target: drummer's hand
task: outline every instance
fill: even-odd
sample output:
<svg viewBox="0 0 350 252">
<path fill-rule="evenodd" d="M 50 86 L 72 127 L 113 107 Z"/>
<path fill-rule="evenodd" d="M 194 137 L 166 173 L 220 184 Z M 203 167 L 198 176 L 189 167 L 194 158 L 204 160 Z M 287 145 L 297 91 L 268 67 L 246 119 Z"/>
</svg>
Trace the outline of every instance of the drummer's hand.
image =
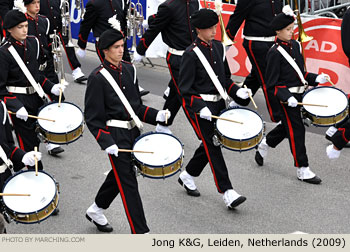
<svg viewBox="0 0 350 252">
<path fill-rule="evenodd" d="M 62 89 L 62 93 L 63 93 L 66 87 L 66 85 L 62 84 L 56 84 L 52 87 L 51 92 L 51 93 L 57 96 L 61 95 L 60 94 L 60 89 Z"/>
<path fill-rule="evenodd" d="M 212 117 L 211 118 L 212 114 L 208 107 L 205 107 L 201 109 L 200 112 L 200 117 L 207 120 L 211 121 Z"/>
<path fill-rule="evenodd" d="M 239 88 L 236 93 L 237 96 L 242 99 L 246 99 L 249 98 L 249 93 L 250 95 L 252 94 L 251 89 L 247 88 Z"/>
<path fill-rule="evenodd" d="M 322 73 L 317 76 L 315 81 L 321 84 L 328 82 L 329 82 L 330 78 L 331 77 L 327 74 Z"/>
<path fill-rule="evenodd" d="M 27 121 L 28 117 L 28 113 L 26 109 L 24 108 L 26 107 L 21 107 L 16 113 L 16 117 L 25 121 Z"/>
<path fill-rule="evenodd" d="M 168 118 L 168 120 L 171 116 L 171 114 L 169 110 L 161 110 L 157 113 L 156 120 L 158 122 L 165 122 L 166 120 L 166 115 Z"/>
<path fill-rule="evenodd" d="M 28 152 L 24 155 L 22 159 L 22 163 L 24 163 L 26 165 L 30 166 L 34 166 L 35 164 L 35 156 L 39 162 L 40 161 L 42 156 L 41 152 L 31 151 L 29 152 Z"/>
<path fill-rule="evenodd" d="M 335 149 L 334 145 L 330 145 L 326 148 L 326 152 L 329 159 L 334 159 L 339 158 L 341 151 L 336 149 Z"/>
<path fill-rule="evenodd" d="M 297 107 L 298 103 L 298 101 L 294 98 L 296 97 L 292 96 L 286 101 L 288 102 L 288 106 L 293 107 Z"/>
<path fill-rule="evenodd" d="M 106 152 L 111 155 L 116 155 L 114 156 L 118 157 L 118 151 L 119 149 L 117 145 L 115 144 L 113 145 L 112 145 L 105 149 Z"/>
</svg>

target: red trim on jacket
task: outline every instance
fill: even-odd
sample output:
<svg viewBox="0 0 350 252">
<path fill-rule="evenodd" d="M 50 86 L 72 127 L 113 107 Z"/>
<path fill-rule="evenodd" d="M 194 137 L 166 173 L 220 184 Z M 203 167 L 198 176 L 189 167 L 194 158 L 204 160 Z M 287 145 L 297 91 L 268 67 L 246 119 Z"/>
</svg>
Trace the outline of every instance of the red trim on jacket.
<svg viewBox="0 0 350 252">
<path fill-rule="evenodd" d="M 10 159 L 12 159 L 14 154 L 17 150 L 18 149 L 20 148 L 16 147 L 15 148 L 11 154 Z"/>
<path fill-rule="evenodd" d="M 101 134 L 101 132 L 106 134 L 110 134 L 110 132 L 105 131 L 101 129 L 100 128 L 97 136 L 96 135 L 96 140 L 98 140 Z"/>
<path fill-rule="evenodd" d="M 275 90 L 274 95 L 276 96 L 279 88 L 286 88 L 286 86 L 275 86 Z"/>
<path fill-rule="evenodd" d="M 231 88 L 235 85 L 234 81 L 229 88 L 228 91 L 229 94 L 231 90 Z"/>
<path fill-rule="evenodd" d="M 306 78 L 309 73 L 307 72 L 306 72 L 304 77 L 306 80 Z"/>
<path fill-rule="evenodd" d="M 192 94 L 191 99 L 190 107 L 192 107 L 193 102 L 193 98 L 202 99 L 202 97 L 193 95 Z"/>
<path fill-rule="evenodd" d="M 142 42 L 145 48 L 147 49 L 148 47 L 146 44 L 145 40 L 146 39 L 142 38 L 141 37 L 140 42 Z"/>
<path fill-rule="evenodd" d="M 338 128 L 338 132 L 339 130 L 342 134 L 342 137 L 344 141 L 349 142 L 350 140 L 349 138 L 348 140 L 345 136 L 346 129 L 344 128 Z"/>
<path fill-rule="evenodd" d="M 144 114 L 143 121 L 145 121 L 146 115 L 149 109 L 148 105 L 147 107 Z"/>
<path fill-rule="evenodd" d="M 12 97 L 5 96 L 3 100 L 6 105 L 7 100 L 10 99 L 17 99 L 16 96 Z"/>
<path fill-rule="evenodd" d="M 43 88 L 44 85 L 48 79 L 46 77 L 41 85 Z"/>
</svg>

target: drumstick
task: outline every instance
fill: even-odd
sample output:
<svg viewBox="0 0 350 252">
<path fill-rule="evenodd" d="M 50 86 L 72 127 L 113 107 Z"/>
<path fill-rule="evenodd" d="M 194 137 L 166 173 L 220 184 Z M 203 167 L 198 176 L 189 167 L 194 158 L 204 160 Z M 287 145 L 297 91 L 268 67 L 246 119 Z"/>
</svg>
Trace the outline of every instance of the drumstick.
<svg viewBox="0 0 350 252">
<path fill-rule="evenodd" d="M 165 119 L 165 124 L 168 124 L 168 114 L 169 110 L 167 109 L 166 108 Z"/>
<path fill-rule="evenodd" d="M 10 193 L 0 193 L 0 196 L 32 196 L 29 194 L 24 194 Z"/>
<path fill-rule="evenodd" d="M 236 121 L 231 119 L 219 117 L 220 116 L 211 115 L 212 118 L 223 120 L 235 123 L 243 124 L 243 122 Z M 199 115 L 200 115 L 200 113 L 196 113 Z"/>
<path fill-rule="evenodd" d="M 299 102 L 296 104 L 304 106 L 313 106 L 324 107 L 328 107 L 328 105 L 314 104 L 312 104 Z M 288 102 L 281 102 L 284 104 L 288 104 Z"/>
<path fill-rule="evenodd" d="M 28 117 L 36 119 L 45 120 L 54 122 L 56 121 L 52 119 L 44 118 L 32 115 L 28 115 Z M 15 112 L 9 111 L 7 112 L 10 114 L 17 114 Z"/>
<path fill-rule="evenodd" d="M 62 94 L 63 92 L 62 93 L 62 88 L 60 88 L 59 100 L 58 107 L 62 106 L 61 105 Z"/>
<path fill-rule="evenodd" d="M 34 154 L 35 164 L 35 176 L 38 176 L 38 160 L 36 156 Z M 38 150 L 38 149 L 35 145 L 34 150 L 36 153 Z"/>
<path fill-rule="evenodd" d="M 330 78 L 326 77 L 326 79 L 327 79 L 329 83 L 331 83 L 332 86 L 335 87 L 335 85 L 331 80 Z M 322 72 L 322 74 L 323 74 L 323 73 Z"/>
<path fill-rule="evenodd" d="M 118 149 L 118 152 L 128 152 L 143 153 L 148 153 L 152 154 L 155 152 L 146 151 L 136 150 L 122 149 Z"/>
<path fill-rule="evenodd" d="M 257 108 L 257 106 L 251 94 L 248 92 L 249 97 L 251 100 L 255 108 L 256 110 Z M 246 84 L 245 86 L 244 84 L 244 88 L 247 88 Z"/>
</svg>

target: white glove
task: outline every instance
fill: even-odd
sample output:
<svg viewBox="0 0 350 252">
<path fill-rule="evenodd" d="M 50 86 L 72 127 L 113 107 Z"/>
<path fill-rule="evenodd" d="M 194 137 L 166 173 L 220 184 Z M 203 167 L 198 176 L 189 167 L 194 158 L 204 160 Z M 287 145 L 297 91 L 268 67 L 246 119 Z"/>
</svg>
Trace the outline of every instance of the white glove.
<svg viewBox="0 0 350 252">
<path fill-rule="evenodd" d="M 136 49 L 133 53 L 133 62 L 137 63 L 141 61 L 143 58 L 143 56 L 137 53 Z"/>
<path fill-rule="evenodd" d="M 76 52 L 76 53 L 80 58 L 84 58 L 86 54 L 86 53 L 85 49 L 83 49 L 79 48 Z"/>
<path fill-rule="evenodd" d="M 211 118 L 212 114 L 208 107 L 205 107 L 201 109 L 200 112 L 200 117 L 207 120 L 211 121 L 212 117 Z"/>
<path fill-rule="evenodd" d="M 336 150 L 333 145 L 329 145 L 326 149 L 326 152 L 329 159 L 334 159 L 339 158 L 341 152 L 340 150 Z"/>
<path fill-rule="evenodd" d="M 16 117 L 25 121 L 27 121 L 28 117 L 28 113 L 26 109 L 24 108 L 26 107 L 21 107 L 16 113 Z"/>
<path fill-rule="evenodd" d="M 288 106 L 293 107 L 297 107 L 298 103 L 298 101 L 294 98 L 296 97 L 292 96 L 286 101 L 288 102 Z"/>
<path fill-rule="evenodd" d="M 26 165 L 30 166 L 34 166 L 35 164 L 35 156 L 39 162 L 40 161 L 42 156 L 42 153 L 41 152 L 31 151 L 29 152 L 28 152 L 24 155 L 22 159 L 22 163 L 24 163 Z"/>
<path fill-rule="evenodd" d="M 144 20 L 142 24 L 142 25 L 144 29 L 148 29 L 149 28 L 148 21 L 146 20 Z"/>
<path fill-rule="evenodd" d="M 328 74 L 321 73 L 321 74 L 317 76 L 315 81 L 321 84 L 325 83 L 329 81 L 330 77 Z"/>
<path fill-rule="evenodd" d="M 105 149 L 106 152 L 111 155 L 116 155 L 114 156 L 118 157 L 118 151 L 119 149 L 117 145 L 115 144 L 113 145 L 112 145 Z"/>
<path fill-rule="evenodd" d="M 228 106 L 230 108 L 239 107 L 241 106 L 234 101 L 231 101 Z"/>
<path fill-rule="evenodd" d="M 66 85 L 64 84 L 56 84 L 52 87 L 51 92 L 51 93 L 57 96 L 61 95 L 60 94 L 60 89 L 62 89 L 62 93 L 63 93 L 66 87 Z"/>
<path fill-rule="evenodd" d="M 244 99 L 250 98 L 249 97 L 249 93 L 250 95 L 252 94 L 251 89 L 247 88 L 241 88 L 237 90 L 236 94 L 239 98 Z"/>
<path fill-rule="evenodd" d="M 166 120 L 166 114 L 168 118 L 169 119 L 171 115 L 171 114 L 169 110 L 161 110 L 157 113 L 156 120 L 158 122 L 165 122 Z"/>
</svg>

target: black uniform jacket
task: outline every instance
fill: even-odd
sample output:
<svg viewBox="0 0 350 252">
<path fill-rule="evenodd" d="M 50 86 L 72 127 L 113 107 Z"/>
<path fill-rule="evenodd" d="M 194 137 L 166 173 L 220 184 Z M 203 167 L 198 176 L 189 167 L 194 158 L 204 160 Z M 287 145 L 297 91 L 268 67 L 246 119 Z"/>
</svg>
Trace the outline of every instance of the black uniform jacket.
<svg viewBox="0 0 350 252">
<path fill-rule="evenodd" d="M 48 18 L 42 15 L 38 15 L 34 18 L 27 14 L 26 14 L 28 22 L 28 35 L 32 35 L 38 38 L 40 46 L 40 58 L 39 63 L 44 63 L 47 59 L 48 56 L 50 52 L 49 45 L 49 35 L 50 23 Z"/>
<path fill-rule="evenodd" d="M 6 155 L 12 162 L 14 166 L 14 170 L 17 171 L 21 169 L 24 165 L 22 162 L 22 159 L 25 153 L 24 151 L 15 146 L 14 140 L 12 134 L 11 127 L 9 122 L 9 118 L 7 116 L 7 111 L 4 107 L 1 101 L 0 103 L 0 144 Z M 0 157 L 0 165 L 2 165 L 3 161 Z M 3 189 L 1 188 L 0 188 L 1 191 Z"/>
<path fill-rule="evenodd" d="M 196 37 L 196 33 L 194 27 L 190 23 L 190 17 L 195 11 L 199 9 L 199 4 L 198 0 L 167 0 L 159 6 L 157 14 L 151 20 L 149 27 L 141 39 L 137 47 L 137 51 L 140 55 L 144 55 L 147 49 L 161 31 L 163 41 L 170 47 L 179 50 L 184 50 L 193 42 Z"/>
<path fill-rule="evenodd" d="M 245 19 L 245 22 L 243 34 L 247 36 L 265 37 L 274 36 L 275 32 L 270 28 L 270 23 L 275 15 L 279 14 L 282 10 L 282 0 L 239 0 L 237 4 L 236 8 L 234 12 L 230 17 L 229 21 L 226 28 L 228 36 L 233 39 Z"/>
<path fill-rule="evenodd" d="M 207 106 L 205 101 L 201 98 L 200 94 L 219 94 L 217 90 L 204 67 L 192 48 L 197 47 L 201 50 L 213 69 L 223 87 L 231 97 L 235 97 L 236 91 L 240 88 L 230 79 L 231 75 L 226 59 L 224 47 L 220 41 L 213 40 L 209 45 L 198 38 L 196 38 L 195 42 L 190 45 L 183 54 L 179 76 L 180 76 L 179 85 L 180 92 L 184 99 L 187 107 L 194 112 L 198 112 L 203 108 Z"/>
<path fill-rule="evenodd" d="M 343 20 L 341 26 L 341 38 L 343 50 L 349 60 L 349 66 L 350 64 L 350 9 L 348 9 L 345 13 L 343 17 Z"/>
<path fill-rule="evenodd" d="M 122 31 L 126 37 L 126 15 L 129 5 L 129 0 L 89 0 L 86 5 L 85 10 L 84 18 L 81 22 L 80 27 L 78 42 L 78 47 L 85 49 L 89 33 L 92 28 L 94 37 L 98 37 L 106 30 L 112 28 L 108 21 L 109 18 L 117 14 L 117 18 L 120 22 Z"/>
<path fill-rule="evenodd" d="M 128 121 L 132 119 L 117 94 L 109 83 L 100 72 L 103 67 L 111 74 L 118 84 L 136 114 L 140 120 L 155 125 L 158 110 L 143 105 L 140 97 L 138 84 L 136 76 L 136 68 L 130 63 L 122 61 L 122 62 L 118 67 L 105 60 L 103 64 L 94 70 L 89 76 L 87 86 L 85 97 L 85 118 L 87 126 L 103 150 L 117 142 L 110 133 L 110 129 L 106 126 L 106 122 L 111 119 L 115 119 L 124 121 Z"/>
<path fill-rule="evenodd" d="M 291 65 L 287 61 L 277 49 L 278 46 L 282 46 L 291 56 L 295 61 L 299 67 L 305 79 L 309 85 L 313 86 L 317 86 L 319 84 L 315 81 L 317 74 L 305 72 L 304 67 L 304 61 L 303 57 L 301 53 L 301 48 L 299 42 L 292 40 L 289 42 L 284 42 L 278 39 L 277 39 L 275 44 L 271 47 L 267 55 L 266 82 L 267 88 L 269 93 L 274 95 L 281 101 L 287 101 L 292 95 L 288 88 L 292 87 L 303 86 L 303 84 L 300 79 L 297 73 Z"/>
<path fill-rule="evenodd" d="M 40 0 L 40 11 L 39 13 L 45 16 L 49 19 L 50 23 L 50 25 L 49 34 L 53 34 L 53 30 L 57 30 L 57 33 L 61 31 L 62 29 L 62 22 L 60 6 L 60 1 L 62 0 Z"/>
<path fill-rule="evenodd" d="M 46 93 L 52 97 L 51 90 L 54 84 L 52 83 L 44 76 L 39 71 L 39 65 L 38 61 L 39 55 L 39 43 L 37 38 L 33 36 L 28 36 L 22 43 L 14 39 L 10 36 L 6 42 L 0 47 L 0 64 L 1 68 L 0 75 L 0 97 L 5 103 L 8 109 L 14 112 L 18 111 L 23 105 L 25 103 L 28 113 L 33 113 L 37 114 L 38 107 L 31 108 L 28 102 L 25 102 L 30 97 L 34 99 L 41 99 L 37 93 L 29 95 L 25 94 L 12 94 L 7 91 L 6 86 L 30 87 L 31 85 L 11 54 L 7 49 L 12 45 L 13 45 L 35 80 L 41 85 L 45 93 Z"/>
<path fill-rule="evenodd" d="M 7 12 L 13 8 L 14 4 L 14 0 L 1 0 L 0 3 L 0 21 L 3 21 L 5 16 Z"/>
</svg>

